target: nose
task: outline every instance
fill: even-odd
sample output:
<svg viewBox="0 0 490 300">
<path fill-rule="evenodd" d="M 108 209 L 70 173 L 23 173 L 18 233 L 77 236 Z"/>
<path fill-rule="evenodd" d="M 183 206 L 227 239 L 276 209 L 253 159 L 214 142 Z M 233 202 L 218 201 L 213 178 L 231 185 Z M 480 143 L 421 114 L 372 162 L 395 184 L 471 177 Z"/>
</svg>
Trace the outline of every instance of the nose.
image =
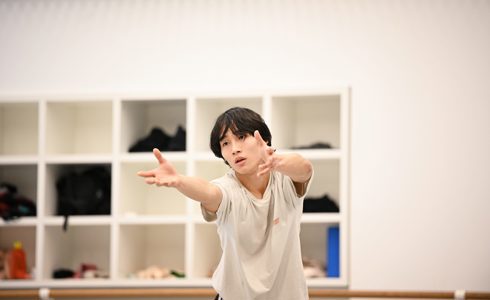
<svg viewBox="0 0 490 300">
<path fill-rule="evenodd" d="M 235 142 L 232 142 L 231 147 L 232 145 L 232 154 L 234 155 L 238 155 L 236 154 L 241 153 L 240 146 L 239 148 L 239 143 Z"/>
</svg>

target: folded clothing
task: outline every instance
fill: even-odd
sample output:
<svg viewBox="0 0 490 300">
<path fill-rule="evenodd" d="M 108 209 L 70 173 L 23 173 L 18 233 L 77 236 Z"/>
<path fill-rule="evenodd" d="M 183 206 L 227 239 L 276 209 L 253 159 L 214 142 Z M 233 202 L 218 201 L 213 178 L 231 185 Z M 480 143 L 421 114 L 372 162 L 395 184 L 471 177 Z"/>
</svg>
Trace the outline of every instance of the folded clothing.
<svg viewBox="0 0 490 300">
<path fill-rule="evenodd" d="M 334 200 L 330 198 L 328 194 L 326 194 L 318 198 L 308 197 L 304 199 L 303 208 L 303 212 L 318 212 L 316 213 L 323 212 L 339 212 L 339 208 L 337 204 Z"/>
<path fill-rule="evenodd" d="M 168 145 L 168 151 L 185 151 L 186 149 L 186 133 L 185 129 L 181 126 L 179 125 L 175 134 L 173 137 L 172 136 Z"/>
<path fill-rule="evenodd" d="M 15 185 L 5 182 L 0 182 L 0 217 L 5 221 L 10 221 L 16 219 L 27 216 L 35 216 L 37 211 L 36 205 L 33 200 L 27 198 L 19 194 Z"/>
<path fill-rule="evenodd" d="M 309 145 L 299 146 L 293 146 L 292 149 L 331 149 L 332 147 L 329 143 L 323 142 L 317 142 Z"/>
<path fill-rule="evenodd" d="M 131 274 L 129 274 L 129 278 L 146 279 L 156 279 L 179 278 L 185 278 L 185 273 L 184 273 L 180 271 L 169 269 L 169 268 L 153 265 L 146 268 L 147 269 L 140 270 L 135 273 Z"/>
<path fill-rule="evenodd" d="M 105 278 L 105 279 L 109 278 L 109 274 L 105 271 L 99 269 L 97 265 L 89 263 L 81 263 L 79 269 L 77 271 L 66 268 L 58 268 L 53 271 L 53 278 L 58 279 L 72 278 L 81 279 Z"/>
<path fill-rule="evenodd" d="M 324 263 L 318 260 L 312 259 L 308 257 L 303 257 L 302 261 L 303 263 L 303 269 L 305 277 L 306 278 L 322 278 L 326 277 L 326 271 L 325 273 L 326 268 Z"/>
<path fill-rule="evenodd" d="M 165 131 L 158 127 L 154 127 L 148 135 L 143 138 L 139 140 L 129 148 L 129 152 L 151 152 L 155 148 L 156 148 L 162 151 L 186 151 L 186 132 L 184 128 L 179 125 L 174 136 L 168 135 Z"/>
</svg>

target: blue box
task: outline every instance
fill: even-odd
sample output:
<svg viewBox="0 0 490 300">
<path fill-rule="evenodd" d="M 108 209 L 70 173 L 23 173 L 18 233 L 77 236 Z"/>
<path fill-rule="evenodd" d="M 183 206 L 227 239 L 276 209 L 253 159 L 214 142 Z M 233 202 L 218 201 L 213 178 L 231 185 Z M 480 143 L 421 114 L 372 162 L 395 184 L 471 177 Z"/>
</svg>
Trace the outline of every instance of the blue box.
<svg viewBox="0 0 490 300">
<path fill-rule="evenodd" d="M 339 231 L 339 227 L 337 226 L 327 228 L 327 277 L 340 277 L 340 258 Z"/>
</svg>

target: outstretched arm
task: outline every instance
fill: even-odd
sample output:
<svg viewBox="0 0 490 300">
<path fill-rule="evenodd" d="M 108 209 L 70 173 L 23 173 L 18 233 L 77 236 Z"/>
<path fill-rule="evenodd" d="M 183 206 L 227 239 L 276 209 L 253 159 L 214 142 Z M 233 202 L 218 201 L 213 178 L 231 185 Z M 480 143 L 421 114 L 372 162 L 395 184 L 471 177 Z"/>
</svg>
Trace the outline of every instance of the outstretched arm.
<svg viewBox="0 0 490 300">
<path fill-rule="evenodd" d="M 146 171 L 140 171 L 136 174 L 145 178 L 146 184 L 154 184 L 158 186 L 173 187 L 186 196 L 197 201 L 202 203 L 203 207 L 210 212 L 216 212 L 221 202 L 222 196 L 221 190 L 216 186 L 200 178 L 182 175 L 177 172 L 171 163 L 166 160 L 158 149 L 153 149 L 153 152 L 158 162 L 158 166 L 154 169 Z"/>
<path fill-rule="evenodd" d="M 258 175 L 260 176 L 274 170 L 279 172 L 291 178 L 295 186 L 297 194 L 301 197 L 306 192 L 305 188 L 313 173 L 313 168 L 311 162 L 300 155 L 295 153 L 283 154 L 276 154 L 274 149 L 268 146 L 266 142 L 262 138 L 259 132 L 256 129 L 254 136 L 261 149 L 264 163 L 258 166 Z"/>
</svg>

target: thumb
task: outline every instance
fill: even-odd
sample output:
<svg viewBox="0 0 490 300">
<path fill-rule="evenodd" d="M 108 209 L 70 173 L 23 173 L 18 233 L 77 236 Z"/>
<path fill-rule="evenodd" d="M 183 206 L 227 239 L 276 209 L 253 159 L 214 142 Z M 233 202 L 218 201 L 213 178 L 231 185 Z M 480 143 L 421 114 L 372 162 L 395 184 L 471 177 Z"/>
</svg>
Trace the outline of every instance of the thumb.
<svg viewBox="0 0 490 300">
<path fill-rule="evenodd" d="M 257 141 L 261 143 L 265 143 L 265 142 L 260 134 L 261 133 L 257 130 L 254 131 L 254 136 Z"/>
<path fill-rule="evenodd" d="M 156 148 L 154 148 L 153 151 L 154 156 L 156 157 L 160 165 L 161 164 L 162 164 L 166 162 L 166 161 L 163 157 L 163 156 L 160 151 Z"/>
</svg>

